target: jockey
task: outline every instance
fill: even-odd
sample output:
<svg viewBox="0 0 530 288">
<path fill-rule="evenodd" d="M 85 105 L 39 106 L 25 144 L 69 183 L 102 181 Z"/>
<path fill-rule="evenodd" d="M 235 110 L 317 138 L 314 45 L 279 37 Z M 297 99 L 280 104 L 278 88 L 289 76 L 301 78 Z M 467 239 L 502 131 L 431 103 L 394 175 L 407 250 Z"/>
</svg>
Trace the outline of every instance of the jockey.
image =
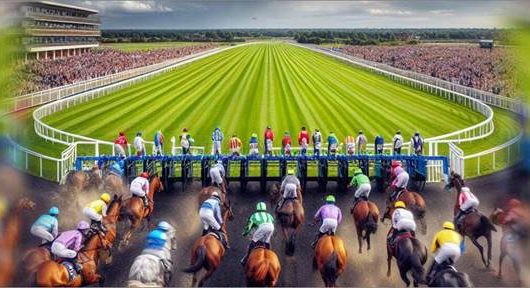
<svg viewBox="0 0 530 288">
<path fill-rule="evenodd" d="M 391 230 L 389 234 L 388 241 L 391 243 L 393 243 L 397 235 L 406 232 L 410 232 L 415 237 L 416 224 L 412 212 L 406 209 L 406 204 L 402 201 L 397 201 L 394 205 L 395 209 L 391 217 L 392 226 Z"/>
<path fill-rule="evenodd" d="M 209 231 L 214 232 L 219 238 L 223 245 L 227 248 L 229 248 L 227 241 L 222 230 L 223 220 L 222 216 L 220 203 L 221 199 L 218 193 L 214 191 L 209 199 L 205 200 L 202 204 L 199 211 L 200 218 L 203 225 L 203 231 L 202 236 L 206 235 Z"/>
<path fill-rule="evenodd" d="M 358 135 L 356 139 L 357 152 L 358 154 L 362 154 L 366 152 L 367 139 L 362 130 L 359 130 Z"/>
<path fill-rule="evenodd" d="M 314 149 L 314 155 L 315 155 L 319 156 L 320 154 L 321 145 L 322 141 L 322 137 L 320 132 L 319 129 L 314 128 L 314 134 L 313 132 L 312 138 Z"/>
<path fill-rule="evenodd" d="M 154 139 L 155 155 L 163 155 L 163 149 L 165 138 L 161 130 L 158 130 L 155 132 Z"/>
<path fill-rule="evenodd" d="M 148 198 L 149 188 L 149 173 L 147 172 L 143 172 L 131 182 L 130 186 L 130 190 L 133 196 L 136 196 L 142 198 L 144 204 L 144 208 L 147 208 L 151 199 Z"/>
<path fill-rule="evenodd" d="M 267 126 L 265 131 L 264 134 L 264 140 L 265 154 L 272 155 L 272 151 L 274 136 L 271 126 Z"/>
<path fill-rule="evenodd" d="M 283 205 L 286 200 L 292 200 L 297 199 L 297 190 L 301 189 L 301 185 L 299 179 L 293 174 L 295 174 L 294 169 L 289 169 L 287 172 L 288 175 L 284 178 L 281 184 L 280 191 L 282 194 L 282 198 L 279 202 L 277 208 L 278 210 L 282 208 Z"/>
<path fill-rule="evenodd" d="M 284 136 L 282 140 L 282 154 L 290 156 L 291 154 L 291 145 L 292 145 L 290 133 L 288 131 L 284 131 Z"/>
<path fill-rule="evenodd" d="M 259 153 L 259 149 L 258 138 L 257 133 L 252 133 L 251 136 L 249 143 L 250 148 L 249 150 L 249 154 L 252 155 L 258 155 Z"/>
<path fill-rule="evenodd" d="M 371 190 L 371 186 L 369 177 L 363 174 L 362 170 L 360 168 L 356 168 L 354 171 L 354 176 L 351 181 L 348 187 L 356 186 L 358 188 L 357 189 L 354 195 L 353 207 L 355 207 L 358 201 L 362 198 L 366 199 L 367 201 Z"/>
<path fill-rule="evenodd" d="M 233 134 L 230 140 L 229 141 L 229 148 L 231 153 L 235 156 L 239 156 L 240 154 L 242 143 L 240 139 L 238 138 L 236 134 Z"/>
<path fill-rule="evenodd" d="M 382 136 L 378 135 L 375 138 L 374 145 L 375 153 L 378 154 L 383 154 L 384 150 L 384 139 Z"/>
<path fill-rule="evenodd" d="M 106 212 L 108 205 L 111 201 L 111 196 L 107 193 L 103 193 L 100 197 L 100 199 L 90 202 L 83 210 L 84 215 L 92 221 L 90 225 L 93 225 L 102 232 L 106 232 L 106 228 L 104 226 L 102 222 L 102 217 L 106 216 Z"/>
<path fill-rule="evenodd" d="M 165 221 L 160 221 L 157 225 L 155 229 L 148 233 L 145 242 L 144 251 L 143 249 L 142 254 L 147 254 L 155 256 L 159 258 L 162 263 L 165 271 L 170 271 L 172 266 L 171 259 L 167 258 L 171 256 L 165 248 L 167 243 L 168 239 L 167 233 L 171 228 L 170 224 Z"/>
<path fill-rule="evenodd" d="M 417 155 L 421 155 L 423 154 L 424 144 L 423 138 L 421 137 L 419 132 L 416 131 L 414 135 L 411 139 L 411 143 L 412 143 L 414 149 L 414 153 Z"/>
<path fill-rule="evenodd" d="M 81 273 L 82 267 L 77 261 L 77 257 L 78 253 L 83 246 L 85 238 L 90 230 L 90 225 L 85 221 L 80 221 L 77 225 L 77 229 L 62 232 L 53 242 L 51 246 L 51 253 L 56 256 L 72 263 L 78 273 Z"/>
<path fill-rule="evenodd" d="M 298 143 L 301 148 L 301 155 L 306 155 L 309 142 L 309 133 L 304 125 L 301 129 L 301 130 L 298 135 Z"/>
<path fill-rule="evenodd" d="M 190 148 L 194 142 L 194 140 L 188 132 L 188 129 L 184 127 L 180 136 L 181 145 L 182 149 L 182 153 L 183 155 L 190 154 Z"/>
<path fill-rule="evenodd" d="M 401 167 L 401 163 L 398 161 L 393 161 L 392 164 L 392 173 L 395 177 L 392 182 L 390 187 L 392 191 L 390 195 L 390 200 L 391 202 L 395 201 L 398 197 L 401 191 L 406 190 L 407 186 L 408 186 L 409 176 L 408 172 L 407 172 Z"/>
<path fill-rule="evenodd" d="M 396 154 L 399 155 L 401 154 L 401 150 L 403 143 L 403 138 L 400 130 L 397 130 L 396 133 L 393 138 L 393 154 L 396 155 Z"/>
<path fill-rule="evenodd" d="M 126 147 L 128 143 L 126 138 L 124 132 L 119 132 L 119 136 L 116 139 L 114 143 L 115 151 L 116 156 L 121 156 L 125 157 L 126 156 L 125 147 Z"/>
<path fill-rule="evenodd" d="M 116 175 L 120 177 L 122 177 L 124 173 L 124 161 L 122 160 L 117 161 L 113 162 L 109 168 L 109 172 Z"/>
<path fill-rule="evenodd" d="M 59 214 L 59 209 L 55 206 L 50 208 L 48 214 L 43 214 L 35 221 L 31 227 L 30 232 L 33 235 L 41 239 L 43 244 L 51 243 L 57 237 L 58 233 L 58 222 L 57 218 Z"/>
<path fill-rule="evenodd" d="M 142 133 L 138 131 L 134 140 L 134 146 L 136 151 L 136 155 L 139 156 L 145 156 L 146 154 L 145 142 L 143 138 L 142 137 Z"/>
<path fill-rule="evenodd" d="M 350 154 L 350 156 L 355 154 L 355 140 L 353 136 L 349 135 L 345 138 L 346 151 L 349 156 Z"/>
<path fill-rule="evenodd" d="M 338 137 L 337 139 L 336 135 L 332 132 L 331 131 L 327 139 L 328 143 L 328 155 L 335 155 L 336 152 L 339 144 Z"/>
<path fill-rule="evenodd" d="M 448 265 L 453 265 L 457 261 L 461 255 L 464 246 L 462 245 L 464 244 L 462 236 L 457 232 L 455 230 L 454 223 L 447 221 L 443 223 L 443 229 L 438 232 L 433 239 L 431 246 L 431 253 L 436 255 L 427 275 L 426 279 L 428 284 L 436 274 L 445 261 Z"/>
<path fill-rule="evenodd" d="M 252 240 L 248 247 L 246 255 L 241 259 L 240 263 L 244 266 L 246 262 L 251 251 L 256 247 L 259 242 L 263 243 L 267 249 L 270 249 L 270 244 L 271 238 L 274 232 L 274 219 L 272 215 L 267 212 L 266 205 L 264 202 L 259 202 L 256 206 L 256 212 L 249 218 L 243 234 L 243 237 L 247 236 L 255 227 L 256 229 L 254 233 L 253 232 Z"/>
<path fill-rule="evenodd" d="M 212 185 L 217 187 L 221 189 L 223 189 L 223 177 L 225 177 L 225 169 L 222 163 L 222 160 L 218 160 L 217 163 L 210 168 L 209 173 L 212 183 Z"/>
<path fill-rule="evenodd" d="M 224 139 L 224 135 L 220 128 L 221 127 L 216 127 L 213 132 L 211 138 L 213 142 L 213 146 L 212 153 L 214 155 L 218 155 L 222 154 L 221 149 L 221 144 Z"/>
<path fill-rule="evenodd" d="M 322 222 L 321 226 L 315 240 L 313 241 L 312 246 L 314 248 L 319 239 L 324 235 L 330 233 L 328 234 L 334 235 L 336 231 L 337 227 L 342 221 L 342 214 L 340 208 L 335 205 L 335 196 L 331 195 L 327 195 L 325 199 L 326 204 L 320 207 L 318 211 L 315 214 L 313 220 L 313 226 L 317 221 L 321 220 Z"/>
<path fill-rule="evenodd" d="M 454 219 L 454 223 L 456 224 L 456 227 L 460 227 L 462 221 L 466 215 L 473 211 L 477 210 L 480 203 L 477 197 L 470 191 L 469 187 L 462 187 L 458 198 L 459 210 L 457 214 Z"/>
</svg>

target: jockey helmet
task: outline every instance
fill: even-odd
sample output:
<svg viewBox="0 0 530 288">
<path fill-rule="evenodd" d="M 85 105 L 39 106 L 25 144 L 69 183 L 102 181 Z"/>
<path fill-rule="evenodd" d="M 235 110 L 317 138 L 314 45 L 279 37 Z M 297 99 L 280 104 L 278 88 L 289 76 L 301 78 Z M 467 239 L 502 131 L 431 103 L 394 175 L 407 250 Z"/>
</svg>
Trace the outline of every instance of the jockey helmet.
<svg viewBox="0 0 530 288">
<path fill-rule="evenodd" d="M 251 137 L 256 138 L 258 137 L 257 134 L 258 133 L 253 133 L 252 132 Z"/>
<path fill-rule="evenodd" d="M 363 130 L 359 130 L 358 134 L 363 134 Z"/>
<path fill-rule="evenodd" d="M 58 215 L 59 215 L 59 209 L 56 207 L 54 206 L 49 209 L 49 214 L 53 216 Z"/>
<path fill-rule="evenodd" d="M 290 175 L 294 175 L 295 174 L 294 169 L 288 169 L 287 174 Z"/>
<path fill-rule="evenodd" d="M 331 195 L 327 195 L 329 196 L 326 196 L 325 201 L 331 203 L 335 203 L 336 201 L 335 196 Z"/>
<path fill-rule="evenodd" d="M 404 202 L 402 201 L 397 201 L 396 203 L 395 201 L 394 208 L 406 208 L 406 206 Z"/>
<path fill-rule="evenodd" d="M 401 134 L 401 132 L 402 131 L 398 130 L 397 129 L 396 134 Z"/>
<path fill-rule="evenodd" d="M 146 179 L 150 178 L 149 177 L 149 173 L 147 172 L 142 172 L 140 175 L 140 177 L 142 177 Z"/>
<path fill-rule="evenodd" d="M 461 188 L 461 192 L 468 193 L 470 193 L 471 192 L 469 188 L 469 187 L 468 187 L 465 186 Z"/>
<path fill-rule="evenodd" d="M 163 231 L 167 231 L 166 232 L 170 230 L 171 229 L 171 225 L 167 222 L 165 221 L 161 221 L 157 224 L 156 229 Z"/>
<path fill-rule="evenodd" d="M 256 209 L 258 211 L 266 211 L 267 207 L 266 209 L 266 204 L 263 202 L 259 202 L 258 204 L 257 202 Z"/>
<path fill-rule="evenodd" d="M 103 193 L 100 197 L 100 199 L 104 201 L 104 202 L 108 204 L 111 200 L 111 198 L 110 194 L 106 193 Z"/>
<path fill-rule="evenodd" d="M 86 230 L 90 228 L 90 227 L 89 223 L 83 220 L 81 221 L 77 224 L 77 230 Z"/>
<path fill-rule="evenodd" d="M 183 131 L 184 132 L 188 132 L 188 129 L 187 128 L 183 128 L 182 132 Z"/>
<path fill-rule="evenodd" d="M 397 160 L 393 160 L 391 164 L 392 167 L 394 168 L 400 166 L 401 166 L 401 162 Z"/>
<path fill-rule="evenodd" d="M 417 136 L 421 135 L 420 134 L 417 130 L 414 135 Z"/>
<path fill-rule="evenodd" d="M 455 228 L 454 224 L 453 223 L 449 221 L 445 221 L 442 226 L 445 229 L 454 230 Z"/>
<path fill-rule="evenodd" d="M 354 175 L 362 174 L 364 172 L 359 168 L 355 168 L 354 173 Z"/>
<path fill-rule="evenodd" d="M 519 200 L 513 198 L 508 201 L 508 206 L 509 208 L 513 208 L 518 206 L 522 204 L 521 203 Z"/>
</svg>

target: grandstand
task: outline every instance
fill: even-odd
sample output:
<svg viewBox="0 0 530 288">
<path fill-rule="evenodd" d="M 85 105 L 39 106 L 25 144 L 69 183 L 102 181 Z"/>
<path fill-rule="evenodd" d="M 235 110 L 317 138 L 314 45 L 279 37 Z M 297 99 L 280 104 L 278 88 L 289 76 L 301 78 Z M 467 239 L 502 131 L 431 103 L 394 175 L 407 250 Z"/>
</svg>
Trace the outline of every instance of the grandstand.
<svg viewBox="0 0 530 288">
<path fill-rule="evenodd" d="M 25 59 L 53 59 L 80 55 L 86 52 L 91 48 L 100 46 L 97 38 L 101 36 L 100 26 L 101 22 L 98 16 L 98 11 L 90 9 L 69 5 L 45 1 L 36 1 L 34 2 L 25 2 L 20 5 L 21 23 L 24 33 L 22 41 L 25 47 Z"/>
</svg>

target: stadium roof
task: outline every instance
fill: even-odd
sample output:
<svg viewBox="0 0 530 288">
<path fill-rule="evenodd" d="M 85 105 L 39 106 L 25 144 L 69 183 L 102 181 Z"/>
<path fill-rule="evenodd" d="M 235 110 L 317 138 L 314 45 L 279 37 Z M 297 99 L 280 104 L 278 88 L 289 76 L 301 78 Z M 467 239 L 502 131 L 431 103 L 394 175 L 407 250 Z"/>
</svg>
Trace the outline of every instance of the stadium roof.
<svg viewBox="0 0 530 288">
<path fill-rule="evenodd" d="M 66 4 L 48 1 L 31 1 L 26 3 L 35 3 L 53 6 L 59 7 L 66 8 L 88 12 L 96 14 L 100 12 L 99 11 L 87 8 L 77 6 Z"/>
</svg>

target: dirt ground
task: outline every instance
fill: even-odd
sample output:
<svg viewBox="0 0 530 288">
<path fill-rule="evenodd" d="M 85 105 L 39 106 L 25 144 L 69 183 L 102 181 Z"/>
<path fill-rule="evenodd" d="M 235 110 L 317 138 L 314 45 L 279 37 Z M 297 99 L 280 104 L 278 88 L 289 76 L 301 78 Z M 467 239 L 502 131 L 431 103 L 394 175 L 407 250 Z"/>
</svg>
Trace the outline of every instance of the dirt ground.
<svg viewBox="0 0 530 288">
<path fill-rule="evenodd" d="M 392 277 L 386 278 L 386 234 L 390 226 L 388 220 L 379 224 L 379 228 L 372 242 L 372 249 L 359 254 L 353 219 L 349 213 L 353 192 L 337 192 L 335 185 L 330 184 L 327 192 L 336 194 L 338 205 L 343 211 L 344 219 L 336 234 L 344 240 L 348 254 L 346 271 L 337 281 L 337 286 L 403 286 L 394 259 L 392 265 Z M 155 204 L 154 221 L 166 220 L 177 226 L 178 235 L 178 250 L 173 254 L 176 265 L 172 282 L 172 286 L 191 286 L 192 276 L 184 273 L 180 270 L 189 265 L 190 249 L 196 238 L 200 236 L 201 228 L 198 213 L 196 195 L 200 188 L 200 183 L 196 182 L 184 189 L 178 184 L 155 196 Z M 250 240 L 241 236 L 247 217 L 251 215 L 258 200 L 268 202 L 267 193 L 259 191 L 257 183 L 249 185 L 248 191 L 244 194 L 239 191 L 238 183 L 231 183 L 230 197 L 235 217 L 228 225 L 231 247 L 218 270 L 206 284 L 208 286 L 245 286 L 244 272 L 239 263 Z M 318 272 L 313 270 L 311 265 L 313 253 L 310 244 L 318 228 L 305 225 L 297 239 L 295 257 L 284 256 L 281 233 L 278 228 L 273 238 L 272 248 L 278 253 L 282 267 L 279 286 L 323 286 L 322 281 Z M 504 262 L 504 279 L 496 278 L 496 272 L 499 255 L 499 243 L 501 235 L 500 230 L 493 235 L 493 254 L 492 265 L 490 269 L 485 268 L 481 261 L 477 250 L 470 241 L 466 241 L 466 251 L 457 264 L 458 269 L 469 274 L 471 280 L 475 286 L 517 286 L 510 259 Z M 34 177 L 27 176 L 28 194 L 37 204 L 36 210 L 24 216 L 24 226 L 19 247 L 19 254 L 37 244 L 37 240 L 29 234 L 29 228 L 33 220 L 48 209 L 51 203 L 61 203 L 57 193 L 62 188 L 55 184 Z M 443 221 L 452 220 L 452 209 L 456 196 L 454 191 L 446 192 L 441 184 L 428 184 L 423 194 L 428 204 L 428 211 L 426 215 L 428 230 L 426 235 L 418 234 L 418 238 L 428 247 L 433 236 L 440 228 Z M 497 204 L 509 193 L 517 193 L 524 183 L 508 191 L 503 186 L 506 179 L 512 177 L 513 173 L 506 171 L 489 176 L 472 180 L 467 183 L 481 200 L 480 210 L 488 216 Z M 113 264 L 100 268 L 106 279 L 105 286 L 125 286 L 129 268 L 134 258 L 141 252 L 147 229 L 134 234 L 129 248 L 114 252 Z M 306 224 L 310 223 L 313 215 L 323 202 L 323 198 L 326 194 L 316 192 L 316 185 L 309 185 L 304 194 L 304 206 L 306 213 Z M 65 203 L 59 206 L 64 212 L 60 218 L 60 230 L 72 229 L 75 222 L 83 218 L 79 209 L 72 203 Z M 372 191 L 371 200 L 376 202 L 380 209 L 384 208 L 384 195 Z M 78 199 L 80 206 L 97 197 L 97 192 L 88 192 Z M 14 285 L 23 286 L 30 285 L 29 278 L 19 273 Z M 431 260 L 430 256 L 426 268 Z"/>
</svg>

